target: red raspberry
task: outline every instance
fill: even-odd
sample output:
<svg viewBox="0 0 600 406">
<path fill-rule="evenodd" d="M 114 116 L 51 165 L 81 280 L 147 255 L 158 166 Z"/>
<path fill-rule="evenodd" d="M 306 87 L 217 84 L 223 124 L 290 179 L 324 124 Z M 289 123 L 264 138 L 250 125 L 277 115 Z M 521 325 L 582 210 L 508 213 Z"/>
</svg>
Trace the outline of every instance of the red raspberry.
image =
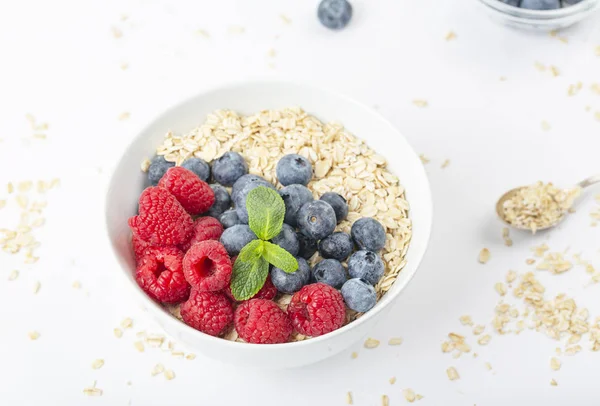
<svg viewBox="0 0 600 406">
<path fill-rule="evenodd" d="M 207 183 L 203 181 L 195 174 L 189 170 L 182 167 L 173 167 L 168 169 L 164 176 L 160 180 L 158 185 L 166 189 L 177 198 L 177 199 L 188 212 L 193 215 L 208 211 L 213 204 L 215 200 L 214 192 Z"/>
<path fill-rule="evenodd" d="M 284 343 L 288 341 L 292 332 L 292 325 L 287 315 L 278 307 L 276 303 L 270 300 L 260 299 L 251 299 L 238 306 L 235 312 L 234 324 L 239 336 L 248 343 L 261 344 L 271 344 Z"/>
<path fill-rule="evenodd" d="M 287 311 L 296 330 L 302 334 L 309 336 L 319 336 L 335 330 L 339 328 L 344 324 L 345 318 L 345 305 L 341 294 L 335 288 L 323 283 L 314 283 L 316 284 L 307 285 L 294 294 L 288 306 Z"/>
<path fill-rule="evenodd" d="M 189 214 L 182 207 L 174 196 L 169 193 L 166 189 L 158 187 L 149 187 L 142 192 L 139 201 L 139 214 L 128 219 L 128 223 L 134 234 L 141 239 L 153 246 L 177 246 L 183 244 L 189 240 L 193 230 L 193 221 Z"/>
<path fill-rule="evenodd" d="M 149 248 L 153 247 L 148 243 L 137 236 L 136 235 L 132 235 L 132 244 L 135 255 L 136 262 L 140 260 L 145 254 L 148 248 Z"/>
<path fill-rule="evenodd" d="M 219 336 L 233 320 L 233 308 L 231 303 L 222 293 L 216 292 L 204 292 L 193 289 L 188 300 L 180 306 L 180 313 L 185 323 L 193 328 L 210 335 L 215 336 Z"/>
<path fill-rule="evenodd" d="M 262 288 L 252 297 L 247 300 L 256 299 L 262 299 L 271 300 L 275 297 L 277 293 L 277 288 L 273 284 L 270 275 L 268 275 Z M 231 288 L 229 284 L 222 291 L 232 300 L 236 301 L 231 292 Z M 235 261 L 235 259 L 232 259 L 232 265 Z"/>
<path fill-rule="evenodd" d="M 220 242 L 212 240 L 206 240 L 193 245 L 185 255 L 183 262 L 183 271 L 186 279 L 192 287 L 201 291 L 218 291 L 224 288 L 230 283 L 232 268 L 231 261 L 225 248 Z"/>
<path fill-rule="evenodd" d="M 202 217 L 195 220 L 194 225 L 194 229 L 193 234 L 191 240 L 182 246 L 183 251 L 186 252 L 194 244 L 202 241 L 209 240 L 213 240 L 218 241 L 223 233 L 223 227 L 220 222 L 216 219 L 212 217 Z"/>
<path fill-rule="evenodd" d="M 174 247 L 156 247 L 154 248 L 148 248 L 145 255 L 141 258 L 137 265 L 135 278 L 138 284 L 150 297 L 157 301 L 165 303 L 178 303 L 184 300 L 188 297 L 190 288 L 183 274 L 182 263 L 184 255 L 180 250 Z"/>
</svg>

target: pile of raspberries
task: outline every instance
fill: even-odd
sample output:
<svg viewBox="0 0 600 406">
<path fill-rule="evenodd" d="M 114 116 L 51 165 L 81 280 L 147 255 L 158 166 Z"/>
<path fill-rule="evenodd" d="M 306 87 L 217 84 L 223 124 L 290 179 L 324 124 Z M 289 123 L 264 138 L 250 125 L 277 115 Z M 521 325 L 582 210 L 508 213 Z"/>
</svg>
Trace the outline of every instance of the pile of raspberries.
<svg viewBox="0 0 600 406">
<path fill-rule="evenodd" d="M 130 218 L 128 222 L 133 234 L 132 243 L 136 261 L 136 282 L 155 301 L 166 304 L 181 304 L 180 311 L 183 321 L 192 328 L 213 336 L 222 336 L 234 327 L 240 338 L 249 343 L 264 344 L 288 343 L 294 329 L 299 333 L 308 336 L 319 336 L 340 328 L 345 323 L 345 305 L 341 294 L 329 285 L 318 283 L 307 285 L 294 294 L 286 309 L 282 309 L 273 300 L 279 294 L 268 276 L 265 284 L 253 298 L 237 303 L 231 294 L 230 281 L 234 259 L 230 258 L 224 246 L 218 241 L 223 231 L 221 223 L 215 218 L 201 215 L 208 211 L 215 202 L 214 193 L 210 186 L 191 171 L 182 167 L 171 167 L 156 186 L 145 188 L 139 199 L 139 214 Z"/>
</svg>

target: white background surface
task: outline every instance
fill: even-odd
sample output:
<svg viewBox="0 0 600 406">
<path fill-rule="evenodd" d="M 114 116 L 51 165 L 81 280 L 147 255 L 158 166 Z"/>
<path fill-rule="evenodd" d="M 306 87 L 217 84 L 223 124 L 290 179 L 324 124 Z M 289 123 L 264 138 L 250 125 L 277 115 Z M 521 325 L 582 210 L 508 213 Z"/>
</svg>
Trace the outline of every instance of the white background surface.
<svg viewBox="0 0 600 406">
<path fill-rule="evenodd" d="M 320 27 L 315 15 L 316 1 L 134 1 L 90 2 L 5 1 L 0 18 L 0 182 L 60 177 L 62 187 L 48 194 L 47 224 L 36 234 L 41 243 L 39 263 L 23 266 L 21 257 L 0 253 L 0 404 L 5 405 L 198 405 L 344 405 L 346 391 L 352 391 L 355 405 L 378 405 L 382 394 L 388 394 L 391 405 L 406 404 L 401 391 L 410 387 L 424 396 L 421 405 L 598 404 L 597 378 L 600 373 L 600 354 L 589 351 L 587 339 L 581 343 L 585 350 L 573 357 L 563 357 L 563 369 L 554 373 L 548 364 L 558 343 L 537 332 L 494 337 L 489 345 L 481 348 L 457 318 L 465 313 L 489 326 L 498 297 L 492 288 L 511 268 L 523 273 L 531 246 L 546 241 L 554 251 L 580 252 L 599 269 L 600 228 L 591 228 L 588 214 L 595 202 L 589 196 L 561 228 L 535 237 L 513 233 L 514 247 L 503 246 L 500 225 L 494 218 L 494 201 L 505 189 L 543 179 L 567 186 L 600 170 L 600 124 L 584 106 L 600 111 L 600 97 L 588 90 L 592 81 L 600 82 L 600 58 L 593 53 L 600 41 L 600 15 L 561 34 L 570 40 L 567 45 L 545 34 L 530 34 L 494 25 L 475 6 L 475 1 L 354 0 L 355 16 L 346 31 L 332 32 Z M 141 126 L 178 100 L 226 81 L 265 77 L 288 78 L 335 88 L 377 108 L 401 130 L 418 152 L 432 159 L 427 167 L 434 195 L 435 217 L 431 246 L 420 271 L 398 301 L 391 315 L 370 334 L 384 343 L 392 336 L 404 337 L 404 345 L 366 350 L 357 342 L 358 359 L 350 360 L 350 351 L 319 364 L 297 370 L 247 372 L 200 357 L 190 362 L 150 348 L 139 354 L 133 347 L 136 331 L 160 332 L 133 302 L 117 275 L 103 232 L 103 196 L 108 176 L 123 147 Z M 579 265 L 564 275 L 536 274 L 551 294 L 566 292 L 595 317 L 600 315 L 600 285 L 588 286 L 590 277 Z M 440 344 L 451 330 L 465 334 L 479 356 L 456 359 L 440 351 Z M 25 113 L 50 124 L 47 140 L 34 140 Z M 14 195 L 0 214 L 0 228 L 16 226 Z M 177 373 L 173 381 L 150 376 L 151 367 L 160 362 Z M 135 327 L 118 340 L 111 331 L 126 317 L 133 317 Z M 555 78 L 534 68 L 534 61 L 559 67 L 561 74 Z M 95 380 L 105 395 L 87 399 L 81 391 Z M 485 245 L 493 252 L 491 262 L 480 266 L 476 256 Z M 578 96 L 567 97 L 567 87 L 581 80 L 585 86 Z M 462 379 L 449 382 L 445 370 L 455 365 Z M 89 366 L 97 357 L 106 360 L 103 369 L 94 370 Z M 411 104 L 413 99 L 427 99 L 430 107 L 421 109 Z M 21 270 L 17 281 L 7 281 L 11 269 Z M 243 34 L 227 33 L 233 25 L 246 27 Z M 111 25 L 123 31 L 122 39 L 112 37 Z M 26 334 L 36 329 L 42 336 L 31 342 Z M 458 39 L 448 42 L 443 38 L 452 29 Z M 541 131 L 541 120 L 550 122 L 551 131 Z M 31 293 L 35 281 L 42 282 L 39 294 Z M 132 113 L 128 121 L 116 119 L 124 111 Z M 211 33 L 208 39 L 196 33 L 199 28 Z M 439 168 L 444 159 L 452 160 L 448 169 Z M 279 16 L 283 13 L 293 21 L 286 25 Z M 70 287 L 77 279 L 83 286 L 78 290 Z M 395 151 L 381 151 L 393 161 Z M 266 56 L 271 47 L 277 56 Z M 552 377 L 559 386 L 548 385 Z"/>
</svg>

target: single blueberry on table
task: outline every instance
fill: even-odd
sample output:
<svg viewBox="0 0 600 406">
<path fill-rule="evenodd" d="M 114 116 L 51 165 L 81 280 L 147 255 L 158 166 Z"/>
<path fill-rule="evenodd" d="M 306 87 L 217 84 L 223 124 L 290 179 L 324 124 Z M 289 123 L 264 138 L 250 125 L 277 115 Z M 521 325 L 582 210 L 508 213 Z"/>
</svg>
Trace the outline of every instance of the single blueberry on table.
<svg viewBox="0 0 600 406">
<path fill-rule="evenodd" d="M 348 308 L 358 312 L 365 312 L 373 308 L 377 301 L 376 292 L 373 286 L 372 286 L 358 278 L 353 278 L 344 283 L 341 289 L 342 296 Z"/>
<path fill-rule="evenodd" d="M 326 259 L 332 258 L 343 262 L 352 252 L 354 248 L 354 244 L 350 235 L 343 232 L 336 232 L 321 240 L 318 245 L 320 256 Z"/>
<path fill-rule="evenodd" d="M 538 10 L 551 10 L 560 8 L 560 0 L 521 0 L 520 7 L 525 9 Z"/>
<path fill-rule="evenodd" d="M 263 186 L 275 190 L 277 189 L 274 186 L 262 178 L 256 177 L 258 179 L 250 178 L 242 184 L 241 188 L 236 188 L 237 182 L 234 185 L 232 195 L 233 199 L 239 219 L 245 224 L 247 224 L 249 220 L 248 215 L 246 204 L 247 197 L 250 191 L 260 186 Z"/>
<path fill-rule="evenodd" d="M 315 240 L 321 240 L 334 232 L 336 225 L 336 219 L 334 210 L 328 203 L 320 200 L 305 203 L 298 212 L 297 220 L 298 222 L 298 227 L 301 233 Z"/>
<path fill-rule="evenodd" d="M 189 158 L 184 161 L 181 166 L 184 168 L 189 170 L 196 174 L 199 178 L 206 182 L 209 180 L 211 171 L 210 172 L 210 167 L 208 163 L 202 159 L 194 157 L 195 158 Z"/>
<path fill-rule="evenodd" d="M 293 184 L 284 187 L 278 192 L 283 199 L 286 209 L 284 222 L 294 227 L 297 226 L 297 214 L 302 205 L 313 200 L 313 196 L 311 191 L 303 185 Z"/>
<path fill-rule="evenodd" d="M 304 258 L 296 258 L 298 262 L 298 269 L 292 273 L 288 273 L 278 268 L 274 267 L 271 271 L 271 279 L 273 284 L 281 293 L 292 294 L 296 292 L 309 282 L 311 273 L 310 268 L 307 262 Z"/>
<path fill-rule="evenodd" d="M 346 199 L 340 195 L 334 192 L 326 192 L 321 196 L 320 200 L 325 201 L 331 205 L 336 215 L 336 219 L 338 224 L 342 221 L 345 220 L 348 214 L 348 205 Z"/>
<path fill-rule="evenodd" d="M 212 162 L 212 172 L 214 180 L 221 185 L 232 186 L 239 178 L 248 173 L 248 166 L 242 155 L 236 152 L 229 151 L 224 154 Z"/>
<path fill-rule="evenodd" d="M 312 276 L 315 281 L 327 284 L 339 290 L 347 279 L 345 270 L 342 264 L 338 261 L 334 259 L 325 259 L 315 265 L 312 270 Z"/>
<path fill-rule="evenodd" d="M 251 229 L 246 225 L 235 225 L 235 226 L 225 229 L 221 236 L 220 241 L 223 245 L 231 257 L 238 255 L 242 248 L 247 245 L 251 241 L 257 239 L 257 237 Z"/>
<path fill-rule="evenodd" d="M 272 239 L 271 242 L 279 246 L 294 256 L 298 255 L 299 249 L 299 242 L 297 234 L 293 227 L 289 225 L 284 223 L 282 228 L 279 234 Z"/>
<path fill-rule="evenodd" d="M 231 207 L 231 201 L 229 193 L 223 186 L 216 184 L 210 184 L 215 196 L 215 200 L 213 205 L 206 214 L 208 215 L 217 218 L 223 213 Z"/>
<path fill-rule="evenodd" d="M 381 250 L 385 246 L 386 236 L 383 226 L 376 220 L 372 218 L 365 217 L 358 220 L 351 226 L 351 234 L 357 246 L 361 249 L 377 252 Z"/>
<path fill-rule="evenodd" d="M 351 278 L 359 278 L 372 285 L 375 285 L 380 280 L 384 273 L 384 265 L 379 255 L 373 252 L 365 250 L 360 250 L 351 255 L 348 261 L 348 273 Z"/>
<path fill-rule="evenodd" d="M 314 255 L 317 250 L 317 241 L 309 237 L 308 237 L 301 233 L 296 233 L 299 241 L 299 251 L 298 255 L 303 258 L 308 260 Z"/>
<path fill-rule="evenodd" d="M 318 17 L 321 23 L 326 27 L 332 29 L 343 29 L 348 23 L 352 16 L 352 5 L 346 0 L 324 0 L 319 4 L 318 11 Z"/>
<path fill-rule="evenodd" d="M 290 154 L 282 157 L 277 164 L 276 169 L 276 174 L 279 181 L 282 185 L 287 186 L 293 184 L 300 184 L 306 186 L 312 178 L 312 165 L 305 157 L 295 154 Z"/>
<path fill-rule="evenodd" d="M 519 7 L 520 5 L 521 0 L 498 0 L 504 3 L 512 6 Z"/>
<path fill-rule="evenodd" d="M 229 209 L 219 216 L 219 220 L 225 229 L 238 225 L 243 224 L 239 219 L 237 212 L 235 209 Z"/>
<path fill-rule="evenodd" d="M 160 180 L 169 168 L 176 166 L 174 162 L 168 162 L 162 155 L 156 155 L 151 161 L 151 163 L 148 169 L 148 175 L 147 173 L 149 183 L 153 186 L 157 186 Z"/>
</svg>

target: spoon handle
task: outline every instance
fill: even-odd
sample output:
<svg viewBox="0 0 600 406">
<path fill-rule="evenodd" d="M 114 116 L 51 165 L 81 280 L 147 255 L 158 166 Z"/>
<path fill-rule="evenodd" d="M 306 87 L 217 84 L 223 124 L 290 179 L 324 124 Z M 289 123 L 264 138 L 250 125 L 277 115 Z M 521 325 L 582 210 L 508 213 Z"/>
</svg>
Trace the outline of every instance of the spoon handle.
<svg viewBox="0 0 600 406">
<path fill-rule="evenodd" d="M 597 183 L 600 183 L 600 174 L 597 174 L 597 175 L 590 177 L 578 183 L 577 186 L 581 187 L 582 189 Z"/>
</svg>

